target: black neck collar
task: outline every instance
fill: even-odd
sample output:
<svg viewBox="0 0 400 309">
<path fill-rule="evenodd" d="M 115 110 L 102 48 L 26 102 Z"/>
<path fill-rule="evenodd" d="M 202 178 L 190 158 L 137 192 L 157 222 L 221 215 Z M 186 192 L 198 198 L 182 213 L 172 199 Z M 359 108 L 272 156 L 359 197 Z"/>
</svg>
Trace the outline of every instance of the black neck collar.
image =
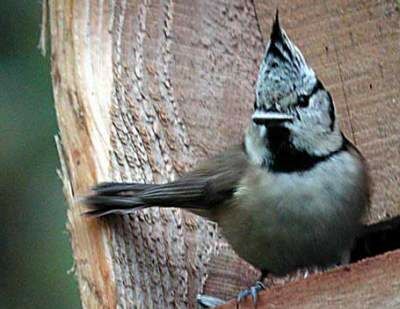
<svg viewBox="0 0 400 309">
<path fill-rule="evenodd" d="M 307 152 L 296 149 L 291 143 L 289 137 L 290 137 L 290 133 L 288 129 L 280 127 L 270 127 L 268 130 L 268 146 L 271 156 L 265 164 L 272 172 L 283 173 L 304 172 L 309 170 L 321 162 L 325 161 L 336 154 L 346 149 L 348 143 L 347 139 L 343 137 L 343 142 L 340 148 L 326 155 L 319 156 L 310 154 Z"/>
</svg>

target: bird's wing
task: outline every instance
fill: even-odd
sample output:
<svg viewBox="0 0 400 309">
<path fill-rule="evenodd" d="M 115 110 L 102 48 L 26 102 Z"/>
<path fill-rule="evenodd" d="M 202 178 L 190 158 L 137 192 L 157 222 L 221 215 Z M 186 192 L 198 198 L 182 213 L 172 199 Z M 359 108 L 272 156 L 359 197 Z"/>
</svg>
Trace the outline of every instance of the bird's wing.
<svg viewBox="0 0 400 309">
<path fill-rule="evenodd" d="M 231 197 L 237 185 L 245 171 L 248 163 L 242 147 L 237 146 L 230 149 L 210 160 L 206 161 L 193 171 L 186 174 L 177 180 L 166 184 L 113 183 L 103 183 L 93 188 L 93 194 L 84 198 L 84 202 L 90 209 L 86 214 L 94 216 L 101 216 L 112 213 L 126 213 L 131 212 L 136 209 L 140 209 L 153 206 L 168 207 L 175 207 L 191 209 L 206 209 L 214 206 Z"/>
</svg>

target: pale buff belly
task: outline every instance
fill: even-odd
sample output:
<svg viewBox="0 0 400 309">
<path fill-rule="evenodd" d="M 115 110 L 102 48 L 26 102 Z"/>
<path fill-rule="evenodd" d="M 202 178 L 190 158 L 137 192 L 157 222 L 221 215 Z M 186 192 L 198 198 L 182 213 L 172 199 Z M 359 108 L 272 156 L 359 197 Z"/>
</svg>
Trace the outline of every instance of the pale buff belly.
<svg viewBox="0 0 400 309">
<path fill-rule="evenodd" d="M 326 267 L 339 262 L 351 247 L 360 225 L 360 220 L 364 207 L 357 183 L 351 178 L 339 184 L 332 175 L 328 177 L 318 177 L 319 181 L 315 182 L 313 178 L 295 177 L 280 176 L 251 178 L 242 184 L 235 197 L 235 202 L 232 206 L 228 207 L 217 216 L 217 221 L 222 229 L 222 233 L 238 254 L 253 265 L 261 269 L 277 274 L 285 274 L 299 267 L 316 266 Z"/>
</svg>

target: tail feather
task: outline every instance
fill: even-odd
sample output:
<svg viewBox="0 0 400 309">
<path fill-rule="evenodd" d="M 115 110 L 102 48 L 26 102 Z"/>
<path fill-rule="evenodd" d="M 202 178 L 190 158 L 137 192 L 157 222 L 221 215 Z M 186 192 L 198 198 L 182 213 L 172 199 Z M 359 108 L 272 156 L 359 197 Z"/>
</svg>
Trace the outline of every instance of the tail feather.
<svg viewBox="0 0 400 309">
<path fill-rule="evenodd" d="M 93 217 L 99 217 L 110 214 L 125 214 L 148 207 L 150 206 L 138 196 L 132 196 L 134 192 L 133 188 L 135 184 L 118 184 L 107 183 L 107 185 L 103 184 L 94 188 L 93 189 L 94 194 L 84 197 L 82 200 L 89 210 L 82 215 Z M 124 194 L 126 190 L 130 190 L 130 194 Z M 138 185 L 136 188 L 137 191 L 139 186 Z M 125 190 L 121 190 L 123 186 Z"/>
<path fill-rule="evenodd" d="M 136 210 L 154 206 L 165 207 L 176 207 L 188 209 L 206 209 L 226 198 L 231 195 L 232 188 L 228 186 L 222 186 L 216 183 L 216 177 L 186 177 L 174 182 L 163 184 L 114 183 L 103 183 L 93 188 L 92 194 L 84 198 L 83 202 L 88 206 L 89 210 L 85 215 L 100 216 L 112 213 L 125 213 L 132 212 Z"/>
<path fill-rule="evenodd" d="M 114 196 L 92 195 L 91 196 L 85 197 L 83 201 L 89 208 L 109 207 L 128 208 L 134 208 L 139 207 L 144 205 L 144 202 L 140 200 L 140 198 L 133 197 L 129 196 L 120 196 L 118 195 Z"/>
<path fill-rule="evenodd" d="M 129 213 L 141 209 L 154 206 L 171 207 L 175 206 L 184 208 L 197 207 L 201 207 L 204 203 L 206 182 L 203 178 L 181 182 L 176 182 L 165 184 L 159 184 L 119 183 L 103 183 L 98 185 L 93 188 L 93 193 L 83 199 L 83 203 L 90 209 L 85 215 L 97 217 L 113 213 Z"/>
<path fill-rule="evenodd" d="M 93 188 L 92 194 L 84 199 L 84 203 L 88 205 L 88 210 L 87 215 L 100 216 L 112 213 L 125 213 L 148 207 L 156 206 L 163 207 L 176 207 L 198 212 L 197 210 L 202 210 L 202 212 L 213 209 L 228 199 L 233 198 L 238 185 L 242 177 L 247 170 L 248 166 L 248 160 L 242 146 L 239 145 L 204 163 L 195 170 L 184 175 L 175 181 L 163 184 L 114 183 L 110 182 L 102 183 Z"/>
<path fill-rule="evenodd" d="M 133 209 L 131 208 L 111 208 L 113 209 L 107 208 L 99 208 L 97 209 L 96 209 L 84 212 L 82 215 L 89 217 L 100 217 L 111 214 L 120 214 L 120 215 L 132 213 Z M 135 210 L 139 210 L 144 208 L 146 207 L 137 207 L 139 208 L 135 208 Z"/>
<path fill-rule="evenodd" d="M 126 196 L 129 193 L 135 193 L 143 191 L 147 189 L 152 186 L 151 184 L 131 183 L 121 183 L 105 182 L 97 185 L 93 188 L 93 190 L 96 194 L 97 195 L 111 195 L 120 193 L 124 192 Z"/>
</svg>

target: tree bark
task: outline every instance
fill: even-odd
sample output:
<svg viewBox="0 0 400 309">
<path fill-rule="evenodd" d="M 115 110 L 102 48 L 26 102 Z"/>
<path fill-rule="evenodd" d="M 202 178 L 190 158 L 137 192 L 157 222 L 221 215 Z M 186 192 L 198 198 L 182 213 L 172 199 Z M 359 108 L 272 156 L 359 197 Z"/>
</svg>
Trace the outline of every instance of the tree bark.
<svg viewBox="0 0 400 309">
<path fill-rule="evenodd" d="M 219 235 L 216 226 L 199 218 L 176 209 L 150 209 L 127 216 L 100 220 L 81 217 L 84 207 L 75 200 L 86 193 L 93 184 L 106 180 L 150 182 L 165 182 L 190 169 L 197 162 L 241 141 L 244 129 L 248 123 L 254 97 L 254 85 L 269 27 L 279 1 L 221 0 L 186 1 L 182 0 L 122 0 L 96 1 L 48 0 L 51 41 L 52 75 L 55 103 L 60 131 L 58 142 L 65 193 L 69 205 L 67 226 L 70 234 L 83 308 L 145 308 L 194 307 L 196 294 L 202 292 L 228 299 L 234 296 L 239 290 L 252 284 L 260 273 L 237 257 Z M 383 2 L 375 6 L 375 1 L 363 1 L 364 8 L 337 2 L 309 1 L 300 6 L 291 2 L 279 3 L 283 24 L 333 93 L 346 132 L 367 155 L 379 193 L 374 198 L 373 209 L 367 221 L 376 222 L 384 216 L 392 217 L 400 213 L 398 189 L 400 173 L 398 167 L 399 121 L 393 118 L 397 109 L 393 100 L 399 98 L 398 76 L 399 62 L 395 52 L 399 36 L 392 26 L 398 26 L 394 5 Z M 382 134 L 369 141 L 368 123 Z M 357 31 L 365 19 L 364 13 L 376 22 Z M 387 103 L 378 114 L 374 113 L 381 97 Z M 380 53 L 374 42 L 382 45 L 388 53 Z M 359 107 L 364 98 L 369 109 Z M 379 55 L 378 61 L 371 61 L 371 55 Z M 371 73 L 371 81 L 361 77 Z M 386 96 L 379 96 L 390 87 Z"/>
</svg>

